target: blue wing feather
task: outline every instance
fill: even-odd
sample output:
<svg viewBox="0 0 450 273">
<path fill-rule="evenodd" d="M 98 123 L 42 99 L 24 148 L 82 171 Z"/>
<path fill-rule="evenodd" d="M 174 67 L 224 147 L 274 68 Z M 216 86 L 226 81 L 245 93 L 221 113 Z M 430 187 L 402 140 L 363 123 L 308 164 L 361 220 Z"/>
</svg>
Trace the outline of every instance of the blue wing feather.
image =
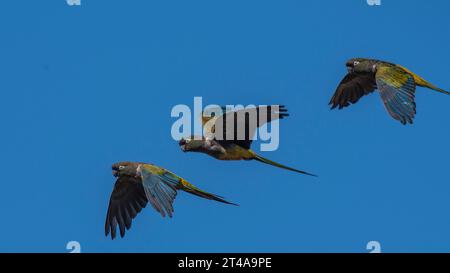
<svg viewBox="0 0 450 273">
<path fill-rule="evenodd" d="M 377 85 L 380 92 L 380 95 L 388 112 L 394 119 L 398 120 L 403 124 L 409 123 L 412 124 L 416 113 L 415 94 L 416 85 L 414 80 L 412 76 L 409 76 L 407 82 L 400 87 L 399 88 L 392 85 L 388 81 L 381 77 L 377 77 Z"/>
<path fill-rule="evenodd" d="M 141 173 L 144 189 L 146 195 L 148 200 L 153 207 L 157 211 L 164 217 L 167 215 L 170 217 L 172 217 L 174 211 L 173 204 L 177 194 L 177 190 L 176 185 L 172 179 L 169 180 L 165 175 L 154 174 L 142 167 Z"/>
</svg>

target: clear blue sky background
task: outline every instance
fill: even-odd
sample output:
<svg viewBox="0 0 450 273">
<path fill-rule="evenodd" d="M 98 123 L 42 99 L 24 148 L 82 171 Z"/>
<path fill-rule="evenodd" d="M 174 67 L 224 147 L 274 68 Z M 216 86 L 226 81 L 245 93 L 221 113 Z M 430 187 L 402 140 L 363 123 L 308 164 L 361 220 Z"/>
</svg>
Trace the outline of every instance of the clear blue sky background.
<svg viewBox="0 0 450 273">
<path fill-rule="evenodd" d="M 450 252 L 450 143 L 450 97 L 423 89 L 417 91 L 418 113 L 414 126 L 403 126 L 388 116 L 376 93 L 344 111 L 330 111 L 327 103 L 346 71 L 344 63 L 350 57 L 373 57 L 402 64 L 443 88 L 450 89 L 449 66 L 449 1 L 383 1 L 381 7 L 369 7 L 364 0 L 342 1 L 267 1 L 260 0 L 196 1 L 104 1 L 82 0 L 82 7 L 69 7 L 64 0 L 40 1 L 3 1 L 0 11 L 0 44 L 1 140 L 0 165 L 2 169 L 0 199 L 0 252 L 64 252 L 67 241 L 78 240 L 84 252 L 364 252 L 368 241 L 379 240 L 385 252 Z M 203 96 L 205 104 L 286 104 L 292 115 L 281 123 L 281 144 L 278 151 L 263 154 L 272 159 L 319 174 L 318 180 L 254 162 L 221 162 L 200 154 L 183 154 L 170 135 L 172 107 L 177 104 L 192 105 L 194 96 Z M 135 220 L 125 238 L 112 241 L 104 236 L 104 222 L 108 201 L 114 182 L 110 168 L 111 163 L 124 160 L 143 161 L 163 166 L 184 177 L 200 187 L 239 203 L 240 207 L 227 206 L 182 193 L 176 198 L 174 219 L 163 219 L 149 206 Z"/>
</svg>

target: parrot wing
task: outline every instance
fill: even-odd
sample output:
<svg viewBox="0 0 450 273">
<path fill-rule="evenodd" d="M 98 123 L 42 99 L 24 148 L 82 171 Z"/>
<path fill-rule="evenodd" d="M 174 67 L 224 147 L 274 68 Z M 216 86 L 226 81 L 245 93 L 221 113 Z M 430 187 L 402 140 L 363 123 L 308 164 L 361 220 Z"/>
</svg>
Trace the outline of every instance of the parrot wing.
<svg viewBox="0 0 450 273">
<path fill-rule="evenodd" d="M 399 121 L 403 124 L 409 123 L 412 124 L 416 113 L 415 92 L 416 84 L 413 76 L 398 66 L 392 66 L 382 65 L 377 68 L 376 77 L 377 86 L 381 97 L 388 112 L 393 118 Z"/>
<path fill-rule="evenodd" d="M 173 207 L 173 203 L 176 197 L 177 193 L 178 182 L 167 179 L 165 177 L 166 170 L 152 165 L 146 164 L 141 164 L 137 171 L 141 175 L 143 187 L 148 200 L 155 210 L 158 211 L 164 218 L 167 214 L 170 217 L 172 217 L 174 211 Z"/>
<path fill-rule="evenodd" d="M 266 124 L 275 120 L 282 119 L 288 116 L 287 109 L 282 105 L 274 105 L 270 106 L 260 106 L 233 111 L 224 111 L 224 114 L 214 117 L 204 114 L 202 119 L 203 121 L 203 125 L 206 134 L 212 134 L 215 140 L 224 145 L 231 144 L 235 144 L 247 149 L 249 149 L 256 133 L 256 129 Z M 234 130 L 227 131 L 231 125 L 229 124 L 234 124 Z M 222 110 L 227 108 L 221 107 Z"/>
<path fill-rule="evenodd" d="M 329 103 L 331 105 L 331 109 L 335 109 L 337 106 L 340 109 L 344 108 L 359 101 L 360 98 L 372 92 L 376 89 L 376 83 L 373 75 L 369 74 L 352 73 L 348 73 L 340 83 L 337 88 L 334 94 Z"/>
<path fill-rule="evenodd" d="M 202 126 L 204 127 L 208 125 L 208 121 L 211 125 L 211 127 L 213 126 L 217 119 L 219 117 L 231 111 L 224 106 L 218 106 L 216 107 L 212 107 L 205 109 L 202 113 L 201 120 L 202 118 Z"/>
<path fill-rule="evenodd" d="M 125 235 L 125 228 L 130 230 L 132 219 L 147 205 L 147 199 L 140 179 L 138 178 L 127 176 L 124 177 L 120 177 L 116 180 L 114 188 L 110 198 L 106 219 L 105 228 L 105 235 L 107 236 L 111 231 L 111 237 L 113 240 L 116 236 L 116 230 L 118 224 L 119 226 L 121 238 Z"/>
<path fill-rule="evenodd" d="M 219 196 L 202 191 L 175 174 L 164 169 L 148 164 L 142 164 L 140 168 L 138 169 L 141 175 L 145 193 L 150 204 L 164 217 L 168 214 L 171 218 L 174 212 L 173 203 L 177 194 L 177 190 L 182 190 L 200 197 L 228 204 L 233 204 L 223 199 Z"/>
</svg>

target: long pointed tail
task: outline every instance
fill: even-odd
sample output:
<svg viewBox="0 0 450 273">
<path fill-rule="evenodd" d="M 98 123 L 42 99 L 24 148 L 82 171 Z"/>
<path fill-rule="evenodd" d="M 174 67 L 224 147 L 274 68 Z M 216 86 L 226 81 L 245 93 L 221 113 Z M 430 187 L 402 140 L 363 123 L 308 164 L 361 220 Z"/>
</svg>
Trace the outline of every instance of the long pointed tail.
<svg viewBox="0 0 450 273">
<path fill-rule="evenodd" d="M 303 171 L 286 166 L 270 160 L 259 155 L 253 152 L 254 158 L 256 160 L 263 163 L 274 166 L 280 168 L 292 171 L 303 174 L 311 176 L 317 177 L 317 175 L 313 174 Z"/>
<path fill-rule="evenodd" d="M 433 85 L 429 83 L 426 85 L 424 85 L 424 86 L 436 91 L 447 95 L 450 95 L 450 92 L 444 90 Z"/>
<path fill-rule="evenodd" d="M 209 193 L 198 188 L 188 182 L 184 180 L 182 182 L 183 186 L 183 190 L 191 194 L 207 199 L 216 201 L 227 204 L 238 206 L 237 204 L 226 201 L 222 196 L 220 196 L 213 194 Z"/>
<path fill-rule="evenodd" d="M 416 74 L 413 73 L 408 70 L 406 71 L 408 71 L 412 74 L 417 85 L 422 86 L 420 87 L 425 87 L 436 91 L 447 95 L 450 95 L 450 92 L 444 90 L 435 86 L 421 77 Z"/>
</svg>

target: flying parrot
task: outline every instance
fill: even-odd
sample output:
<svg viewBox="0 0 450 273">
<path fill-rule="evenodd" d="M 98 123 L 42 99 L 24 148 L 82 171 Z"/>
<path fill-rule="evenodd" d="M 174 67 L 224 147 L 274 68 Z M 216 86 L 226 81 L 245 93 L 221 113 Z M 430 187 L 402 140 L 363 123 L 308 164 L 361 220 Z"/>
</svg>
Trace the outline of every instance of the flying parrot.
<svg viewBox="0 0 450 273">
<path fill-rule="evenodd" d="M 105 228 L 105 234 L 107 237 L 110 232 L 113 240 L 116 236 L 116 227 L 119 226 L 121 238 L 125 235 L 125 231 L 130 229 L 132 221 L 141 210 L 149 203 L 164 217 L 167 215 L 172 218 L 174 210 L 173 205 L 178 189 L 200 197 L 232 205 L 237 205 L 227 201 L 216 195 L 208 193 L 199 189 L 180 177 L 169 171 L 157 166 L 145 163 L 127 162 L 120 162 L 112 165 L 113 176 L 117 177 L 113 191 L 110 198 L 106 219 Z"/>
<path fill-rule="evenodd" d="M 269 122 L 289 116 L 285 107 L 281 105 L 273 105 L 271 106 L 259 106 L 252 109 L 233 110 L 229 110 L 225 107 L 221 107 L 222 113 L 215 116 L 205 115 L 205 110 L 202 114 L 202 124 L 204 129 L 207 133 L 202 136 L 192 136 L 187 138 L 183 138 L 179 141 L 179 145 L 183 152 L 197 152 L 206 154 L 220 160 L 254 160 L 277 167 L 303 174 L 312 176 L 316 175 L 286 166 L 270 160 L 259 155 L 250 149 L 257 128 Z M 234 124 L 234 129 L 231 135 L 227 130 L 227 124 Z M 249 112 L 255 112 L 254 118 L 254 122 L 251 122 Z M 238 127 L 246 134 L 238 137 L 239 131 Z M 260 116 L 265 114 L 264 119 Z"/>
<path fill-rule="evenodd" d="M 415 92 L 417 86 L 425 87 L 445 94 L 450 95 L 450 93 L 435 86 L 409 70 L 399 65 L 387 62 L 370 59 L 356 58 L 348 61 L 346 65 L 348 69 L 348 73 L 340 83 L 335 93 L 330 102 L 331 109 L 338 107 L 341 109 L 357 102 L 363 96 L 371 93 L 377 88 L 386 109 L 391 116 L 403 124 L 412 124 L 416 113 Z"/>
</svg>

